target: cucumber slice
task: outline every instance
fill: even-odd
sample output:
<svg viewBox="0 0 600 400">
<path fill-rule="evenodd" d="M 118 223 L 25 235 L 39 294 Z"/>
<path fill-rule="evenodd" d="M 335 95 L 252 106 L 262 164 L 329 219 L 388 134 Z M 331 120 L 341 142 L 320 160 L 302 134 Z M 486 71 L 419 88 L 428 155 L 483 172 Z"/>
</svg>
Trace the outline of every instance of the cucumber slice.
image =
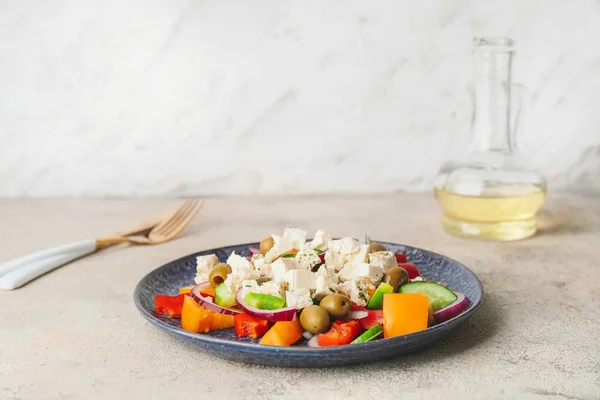
<svg viewBox="0 0 600 400">
<path fill-rule="evenodd" d="M 410 282 L 400 286 L 399 293 L 421 293 L 427 295 L 429 302 L 434 312 L 438 311 L 448 306 L 457 300 L 457 295 L 446 287 L 434 282 Z"/>
<path fill-rule="evenodd" d="M 277 296 L 270 295 L 250 292 L 244 298 L 244 302 L 248 305 L 252 307 L 264 310 L 276 310 L 285 307 L 285 301 Z"/>
<path fill-rule="evenodd" d="M 383 306 L 383 298 L 384 294 L 391 293 L 395 292 L 392 286 L 382 281 L 378 287 L 372 298 L 370 300 L 367 305 L 367 308 L 373 310 L 381 310 Z"/>
<path fill-rule="evenodd" d="M 215 297 L 214 299 L 216 304 L 222 307 L 230 308 L 236 305 L 236 298 L 235 293 L 229 290 L 225 283 L 220 283 L 215 289 Z"/>
<path fill-rule="evenodd" d="M 353 341 L 351 343 L 353 344 L 366 342 L 374 339 L 382 333 L 383 333 L 383 329 L 381 325 L 382 324 L 375 324 L 375 325 L 361 335 Z"/>
</svg>

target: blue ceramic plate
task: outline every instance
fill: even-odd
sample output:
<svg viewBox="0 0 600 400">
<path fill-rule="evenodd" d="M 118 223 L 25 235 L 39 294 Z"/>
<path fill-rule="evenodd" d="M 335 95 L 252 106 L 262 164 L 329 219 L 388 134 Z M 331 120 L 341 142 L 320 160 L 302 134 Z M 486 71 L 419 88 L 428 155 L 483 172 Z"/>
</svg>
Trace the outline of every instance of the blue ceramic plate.
<svg viewBox="0 0 600 400">
<path fill-rule="evenodd" d="M 405 253 L 409 261 L 417 265 L 422 276 L 430 280 L 448 283 L 450 289 L 464 293 L 472 302 L 470 307 L 460 315 L 448 321 L 419 332 L 394 338 L 381 339 L 359 344 L 322 348 L 308 348 L 305 341 L 289 347 L 276 347 L 259 345 L 257 340 L 237 337 L 232 329 L 217 331 L 206 334 L 195 334 L 180 329 L 180 319 L 167 317 L 155 313 L 154 302 L 154 294 L 178 294 L 178 288 L 194 284 L 195 268 L 195 260 L 198 255 L 215 254 L 224 262 L 234 249 L 237 254 L 250 255 L 249 247 L 259 247 L 258 243 L 232 246 L 204 251 L 189 255 L 171 262 L 158 268 L 147 275 L 138 283 L 134 293 L 134 301 L 141 314 L 152 323 L 174 337 L 211 354 L 225 359 L 255 364 L 295 367 L 326 367 L 369 362 L 408 353 L 427 346 L 445 337 L 474 314 L 480 305 L 483 294 L 483 288 L 477 276 L 463 265 L 447 257 L 425 250 L 402 245 L 378 241 L 391 251 Z"/>
</svg>

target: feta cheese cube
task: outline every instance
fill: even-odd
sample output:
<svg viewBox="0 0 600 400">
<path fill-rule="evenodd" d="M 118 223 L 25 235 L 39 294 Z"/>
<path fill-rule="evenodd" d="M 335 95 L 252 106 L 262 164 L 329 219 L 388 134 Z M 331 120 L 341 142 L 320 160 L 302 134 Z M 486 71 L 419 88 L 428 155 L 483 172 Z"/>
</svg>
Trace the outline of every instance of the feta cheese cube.
<svg viewBox="0 0 600 400">
<path fill-rule="evenodd" d="M 298 268 L 298 264 L 296 258 L 279 258 L 274 262 L 270 266 L 272 273 L 273 280 L 278 281 L 285 280 L 285 275 L 288 271 L 293 270 Z"/>
<path fill-rule="evenodd" d="M 331 283 L 332 284 L 337 284 L 338 282 L 338 276 L 335 272 L 333 268 L 330 268 L 325 265 L 321 265 L 315 274 L 314 275 L 316 279 L 320 276 L 326 277 Z"/>
<path fill-rule="evenodd" d="M 243 298 L 249 293 L 261 293 L 261 289 L 258 284 L 256 280 L 244 280 L 241 285 L 242 294 L 242 298 Z"/>
<path fill-rule="evenodd" d="M 258 272 L 261 278 L 268 279 L 272 279 L 272 274 L 271 265 L 262 257 L 263 258 L 258 258 L 252 261 L 251 262 L 253 269 Z"/>
<path fill-rule="evenodd" d="M 328 276 L 324 276 L 320 275 L 322 276 L 317 276 L 315 281 L 316 289 L 314 293 L 314 299 L 320 300 L 326 296 L 335 293 L 331 289 L 332 283 Z"/>
<path fill-rule="evenodd" d="M 301 229 L 295 228 L 286 228 L 283 234 L 283 238 L 285 238 L 292 244 L 293 249 L 300 250 L 302 249 L 306 241 L 307 232 Z"/>
<path fill-rule="evenodd" d="M 345 295 L 349 297 L 351 301 L 360 306 L 366 306 L 368 302 L 370 297 L 365 283 L 359 280 L 350 280 L 336 286 L 335 288 L 338 293 Z"/>
<path fill-rule="evenodd" d="M 370 265 L 377 266 L 382 268 L 384 272 L 393 267 L 398 266 L 394 253 L 389 251 L 381 251 L 377 252 L 371 253 L 368 256 Z"/>
<path fill-rule="evenodd" d="M 286 299 L 287 307 L 294 307 L 297 309 L 301 309 L 314 304 L 310 295 L 310 290 L 307 288 L 299 288 L 291 291 L 286 291 Z"/>
<path fill-rule="evenodd" d="M 271 235 L 273 239 L 274 243 L 273 247 L 265 254 L 265 258 L 267 262 L 271 262 L 281 256 L 289 252 L 294 249 L 293 245 L 287 236 L 282 237 L 275 235 Z"/>
<path fill-rule="evenodd" d="M 209 255 L 198 256 L 196 260 L 197 268 L 196 266 L 197 273 L 194 279 L 195 283 L 197 284 L 208 281 L 210 272 L 219 262 L 219 260 L 217 256 L 213 254 Z"/>
<path fill-rule="evenodd" d="M 302 269 L 294 269 L 296 270 L 291 270 L 285 273 L 285 277 L 284 279 L 288 284 L 289 290 L 295 290 L 301 288 L 307 288 L 310 290 L 316 290 L 316 285 L 315 278 L 312 272 Z"/>
<path fill-rule="evenodd" d="M 324 251 L 328 250 L 328 243 L 330 239 L 329 235 L 327 234 L 322 230 L 318 230 L 315 234 L 314 238 L 310 244 L 311 249 L 312 248 L 316 248 L 324 252 Z"/>
<path fill-rule="evenodd" d="M 338 276 L 339 281 L 343 282 L 348 281 L 353 279 L 353 271 L 352 264 L 350 263 L 346 263 L 343 268 L 339 271 Z"/>
<path fill-rule="evenodd" d="M 325 254 L 325 263 L 327 267 L 332 269 L 337 272 L 338 271 L 339 271 L 343 268 L 344 264 L 344 256 L 340 254 L 329 249 Z"/>
<path fill-rule="evenodd" d="M 369 250 L 369 246 L 367 245 L 360 245 L 358 251 L 354 253 L 347 255 L 348 261 L 352 263 L 354 265 L 359 265 L 364 263 L 367 261 L 367 257 Z"/>
<path fill-rule="evenodd" d="M 250 263 L 244 258 L 236 255 L 232 253 L 228 260 L 228 264 L 230 260 L 233 261 L 233 266 L 231 263 L 232 272 L 229 274 L 224 282 L 231 291 L 236 292 L 240 289 L 243 281 L 248 280 L 256 280 L 260 278 L 259 272 L 250 268 Z M 246 264 L 242 263 L 238 258 L 240 258 L 244 260 Z"/>
<path fill-rule="evenodd" d="M 297 261 L 300 269 L 310 270 L 317 265 L 321 263 L 321 260 L 318 254 L 311 248 L 309 244 L 307 244 L 296 254 L 295 258 Z"/>
<path fill-rule="evenodd" d="M 349 255 L 358 252 L 360 249 L 360 243 L 356 238 L 352 237 L 347 237 L 337 240 L 330 240 L 328 246 L 329 244 L 329 249 L 334 251 L 340 254 Z"/>
<path fill-rule="evenodd" d="M 353 265 L 352 268 L 352 275 L 353 279 L 361 280 L 365 281 L 365 280 L 373 286 L 377 286 L 381 282 L 384 272 L 382 267 L 378 266 L 371 265 L 363 262 L 364 263 Z"/>
<path fill-rule="evenodd" d="M 325 256 L 326 265 L 333 267 L 337 271 L 341 270 L 346 262 L 352 262 L 355 257 L 357 262 L 364 261 L 364 256 L 361 261 L 361 256 L 365 250 L 361 246 L 357 239 L 351 237 L 347 237 L 339 240 L 329 240 L 328 245 L 329 249 Z M 366 257 L 366 252 L 364 254 Z"/>
<path fill-rule="evenodd" d="M 233 251 L 227 260 L 227 265 L 228 263 L 232 270 L 245 268 L 250 269 L 250 262 L 246 258 L 239 255 L 235 254 L 235 251 Z"/>
<path fill-rule="evenodd" d="M 261 293 L 276 296 L 281 298 L 285 300 L 285 294 L 288 287 L 287 282 L 283 281 L 278 282 L 274 281 L 269 281 L 261 284 L 260 289 L 261 287 Z"/>
</svg>

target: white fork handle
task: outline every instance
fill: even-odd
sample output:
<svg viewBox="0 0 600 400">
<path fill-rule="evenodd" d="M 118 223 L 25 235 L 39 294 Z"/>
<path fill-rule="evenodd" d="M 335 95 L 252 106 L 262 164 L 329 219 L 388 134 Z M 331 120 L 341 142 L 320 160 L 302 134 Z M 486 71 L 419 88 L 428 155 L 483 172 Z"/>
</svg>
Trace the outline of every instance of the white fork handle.
<svg viewBox="0 0 600 400">
<path fill-rule="evenodd" d="M 12 260 L 0 265 L 0 276 L 4 275 L 21 268 L 26 265 L 52 257 L 78 252 L 87 251 L 86 255 L 92 252 L 96 249 L 96 241 L 92 239 L 68 244 L 51 248 L 34 253 Z"/>
<path fill-rule="evenodd" d="M 51 256 L 34 261 L 2 276 L 0 276 L 0 289 L 8 290 L 12 290 L 17 288 L 48 272 L 76 259 L 91 253 L 95 252 L 95 244 L 93 248 L 89 247 L 85 248 L 83 246 L 74 251 L 67 253 L 63 253 Z"/>
</svg>

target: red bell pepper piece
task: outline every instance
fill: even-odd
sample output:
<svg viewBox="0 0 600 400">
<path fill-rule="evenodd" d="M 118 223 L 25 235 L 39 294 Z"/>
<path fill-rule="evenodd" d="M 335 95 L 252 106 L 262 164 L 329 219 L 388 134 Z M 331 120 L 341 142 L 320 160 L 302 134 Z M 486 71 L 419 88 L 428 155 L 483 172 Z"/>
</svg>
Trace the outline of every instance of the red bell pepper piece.
<svg viewBox="0 0 600 400">
<path fill-rule="evenodd" d="M 243 337 L 247 336 L 256 339 L 264 335 L 269 329 L 268 321 L 255 318 L 246 314 L 238 314 L 234 316 L 234 328 L 235 332 L 239 337 Z"/>
<path fill-rule="evenodd" d="M 338 320 L 333 323 L 331 329 L 327 332 L 318 336 L 318 346 L 332 346 L 345 345 L 351 343 L 360 333 L 361 329 L 360 324 L 357 320 L 347 321 Z"/>
<path fill-rule="evenodd" d="M 419 276 L 420 276 L 420 274 L 415 264 L 409 263 L 399 263 L 398 266 L 403 268 L 408 272 L 409 278 L 409 279 L 413 279 Z"/>
<path fill-rule="evenodd" d="M 162 295 L 155 295 L 155 308 L 157 313 L 165 315 L 172 317 L 180 317 L 182 314 L 182 310 L 185 296 L 189 294 L 181 294 L 176 296 Z"/>
<path fill-rule="evenodd" d="M 405 254 L 401 253 L 396 253 L 395 256 L 398 264 L 403 263 L 407 263 L 407 256 Z"/>
</svg>

